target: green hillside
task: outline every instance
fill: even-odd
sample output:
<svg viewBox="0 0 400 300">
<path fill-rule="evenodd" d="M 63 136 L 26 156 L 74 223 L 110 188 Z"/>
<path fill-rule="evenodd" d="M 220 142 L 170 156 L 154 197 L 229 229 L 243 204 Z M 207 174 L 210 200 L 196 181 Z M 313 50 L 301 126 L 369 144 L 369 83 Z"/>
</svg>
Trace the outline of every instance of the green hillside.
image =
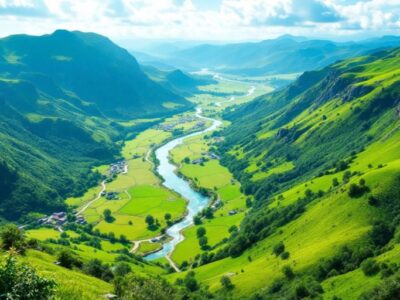
<svg viewBox="0 0 400 300">
<path fill-rule="evenodd" d="M 252 209 L 242 221 L 239 232 L 234 232 L 226 243 L 214 252 L 212 262 L 195 269 L 196 279 L 209 285 L 212 291 L 225 294 L 219 279 L 227 275 L 235 287 L 230 292 L 233 298 L 244 298 L 257 293 L 257 299 L 301 299 L 305 298 L 342 299 L 395 299 L 399 292 L 398 285 L 399 242 L 400 156 L 399 73 L 400 49 L 395 49 L 343 61 L 319 71 L 307 72 L 289 87 L 228 111 L 225 116 L 232 123 L 222 134 L 226 139 L 219 149 L 223 162 L 241 183 L 243 192 L 255 198 Z M 173 275 L 174 279 L 183 275 Z"/>
<path fill-rule="evenodd" d="M 0 40 L 0 54 L 6 62 L 0 65 L 2 72 L 9 74 L 9 77 L 27 78 L 35 83 L 51 88 L 53 82 L 62 89 L 69 91 L 78 97 L 97 106 L 100 112 L 110 117 L 128 118 L 140 116 L 161 114 L 167 111 L 165 102 L 173 102 L 181 109 L 188 105 L 187 101 L 150 80 L 141 70 L 135 58 L 126 51 L 113 43 L 107 38 L 93 33 L 71 32 L 64 30 L 57 30 L 53 34 L 36 37 L 23 35 L 15 35 Z"/>
<path fill-rule="evenodd" d="M 50 35 L 36 37 L 23 35 L 11 36 L 0 40 L 0 150 L 2 154 L 0 161 L 0 216 L 10 220 L 15 220 L 36 212 L 47 213 L 64 208 L 63 199 L 81 194 L 90 186 L 97 183 L 101 174 L 89 172 L 93 167 L 118 158 L 123 139 L 128 135 L 132 136 L 158 121 L 160 117 L 164 117 L 190 108 L 191 104 L 181 97 L 151 80 L 142 72 L 135 59 L 125 50 L 120 48 L 104 37 L 94 34 L 59 30 Z M 140 121 L 138 117 L 149 119 Z"/>
</svg>

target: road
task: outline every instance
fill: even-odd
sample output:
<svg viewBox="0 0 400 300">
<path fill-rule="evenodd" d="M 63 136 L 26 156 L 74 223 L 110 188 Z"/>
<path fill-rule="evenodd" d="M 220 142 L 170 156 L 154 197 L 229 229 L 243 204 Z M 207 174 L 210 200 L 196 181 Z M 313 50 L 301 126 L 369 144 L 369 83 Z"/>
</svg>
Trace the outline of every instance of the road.
<svg viewBox="0 0 400 300">
<path fill-rule="evenodd" d="M 101 191 L 98 194 L 94 199 L 90 201 L 81 208 L 75 215 L 77 216 L 82 214 L 88 207 L 101 198 L 102 194 L 106 189 L 105 179 L 101 183 L 102 187 Z"/>
</svg>

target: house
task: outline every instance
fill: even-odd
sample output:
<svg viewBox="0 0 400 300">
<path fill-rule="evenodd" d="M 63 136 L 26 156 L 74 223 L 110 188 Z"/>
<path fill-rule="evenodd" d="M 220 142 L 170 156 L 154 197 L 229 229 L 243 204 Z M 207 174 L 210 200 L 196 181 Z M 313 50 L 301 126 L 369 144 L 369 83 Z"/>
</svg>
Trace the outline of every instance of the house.
<svg viewBox="0 0 400 300">
<path fill-rule="evenodd" d="M 49 218 L 47 222 L 52 221 L 53 221 L 58 225 L 63 225 L 67 220 L 67 213 L 65 212 L 56 212 L 58 213 L 53 213 Z"/>
<path fill-rule="evenodd" d="M 76 223 L 79 224 L 83 225 L 87 224 L 87 222 L 83 216 L 78 216 L 76 219 Z"/>
<path fill-rule="evenodd" d="M 213 204 L 211 207 L 214 211 L 215 210 L 219 208 L 221 205 L 222 207 L 222 201 L 219 199 L 217 199 Z"/>
<path fill-rule="evenodd" d="M 118 194 L 117 192 L 108 192 L 105 194 L 105 198 L 108 200 L 117 200 L 119 199 Z"/>
<path fill-rule="evenodd" d="M 198 159 L 192 160 L 191 163 L 194 164 L 200 164 L 204 162 L 204 158 L 200 158 Z"/>
<path fill-rule="evenodd" d="M 232 210 L 228 212 L 228 215 L 231 216 L 237 214 L 237 211 L 236 210 Z"/>
</svg>

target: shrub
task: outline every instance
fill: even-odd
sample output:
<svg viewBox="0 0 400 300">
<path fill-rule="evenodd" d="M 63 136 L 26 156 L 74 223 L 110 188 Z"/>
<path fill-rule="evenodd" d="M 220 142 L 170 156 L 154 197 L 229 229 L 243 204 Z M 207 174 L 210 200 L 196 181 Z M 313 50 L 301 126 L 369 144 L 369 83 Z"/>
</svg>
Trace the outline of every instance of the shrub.
<svg viewBox="0 0 400 300">
<path fill-rule="evenodd" d="M 10 255 L 2 265 L 0 265 L 0 291 L 1 299 L 15 299 L 38 300 L 53 299 L 54 291 L 56 284 L 53 280 L 39 276 L 34 269 L 27 265 L 17 262 L 15 257 Z"/>
<path fill-rule="evenodd" d="M 128 263 L 124 262 L 118 262 L 113 268 L 113 273 L 115 277 L 120 277 L 124 276 L 128 274 L 132 271 L 131 267 Z"/>
<path fill-rule="evenodd" d="M 290 257 L 290 253 L 287 251 L 284 252 L 280 255 L 281 259 L 285 260 L 289 258 Z"/>
<path fill-rule="evenodd" d="M 230 290 L 234 288 L 234 286 L 231 281 L 229 277 L 224 275 L 225 276 L 222 276 L 220 280 L 221 284 L 225 289 Z"/>
<path fill-rule="evenodd" d="M 80 267 L 82 266 L 82 263 L 76 256 L 72 251 L 68 250 L 63 250 L 59 253 L 58 257 L 58 261 L 60 264 L 62 266 L 69 269 L 72 269 L 73 266 Z"/>
<path fill-rule="evenodd" d="M 365 186 L 359 186 L 356 184 L 351 184 L 349 187 L 348 195 L 352 198 L 356 198 L 361 197 L 364 193 L 368 191 L 368 188 Z"/>
<path fill-rule="evenodd" d="M 118 277 L 114 282 L 114 287 L 115 293 L 118 297 L 118 299 L 125 300 L 135 299 L 136 300 L 144 300 L 153 299 L 162 300 L 179 299 L 178 295 L 178 291 L 170 284 L 162 278 L 155 278 L 147 276 L 143 277 L 136 275 L 124 277 Z"/>
<path fill-rule="evenodd" d="M 200 238 L 204 236 L 205 236 L 206 232 L 206 229 L 203 227 L 199 227 L 197 230 L 197 237 Z"/>
<path fill-rule="evenodd" d="M 115 220 L 114 217 L 113 217 L 110 209 L 105 209 L 103 212 L 104 220 L 109 223 L 111 223 Z"/>
<path fill-rule="evenodd" d="M 285 247 L 283 243 L 284 242 L 279 242 L 279 243 L 275 245 L 273 249 L 273 253 L 277 256 L 278 256 L 284 252 L 285 251 Z"/>
<path fill-rule="evenodd" d="M 289 266 L 284 266 L 282 269 L 282 271 L 286 278 L 290 280 L 294 278 L 295 276 L 295 275 L 291 267 Z"/>
<path fill-rule="evenodd" d="M 25 249 L 25 236 L 22 230 L 17 227 L 16 225 L 12 224 L 8 224 L 0 231 L 0 236 L 2 244 L 2 248 L 6 250 L 10 250 L 12 248 L 16 249 L 19 253 L 24 253 Z"/>
<path fill-rule="evenodd" d="M 386 245 L 391 239 L 393 236 L 393 230 L 386 224 L 382 222 L 379 222 L 374 224 L 370 234 L 370 236 L 374 244 L 379 247 Z"/>
<path fill-rule="evenodd" d="M 372 276 L 379 272 L 380 268 L 378 264 L 374 259 L 370 258 L 368 258 L 361 264 L 361 268 L 363 272 L 366 276 Z"/>
</svg>

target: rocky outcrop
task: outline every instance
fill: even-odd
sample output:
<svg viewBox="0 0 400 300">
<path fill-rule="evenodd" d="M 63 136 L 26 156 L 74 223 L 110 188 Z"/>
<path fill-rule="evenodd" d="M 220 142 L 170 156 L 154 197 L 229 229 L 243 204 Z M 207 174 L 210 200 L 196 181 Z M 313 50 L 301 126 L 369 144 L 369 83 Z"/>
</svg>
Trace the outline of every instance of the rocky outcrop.
<svg viewBox="0 0 400 300">
<path fill-rule="evenodd" d="M 346 102 L 350 101 L 357 98 L 361 97 L 371 92 L 374 88 L 373 86 L 367 85 L 351 85 L 344 91 L 344 95 L 342 97 L 343 101 Z"/>
</svg>

